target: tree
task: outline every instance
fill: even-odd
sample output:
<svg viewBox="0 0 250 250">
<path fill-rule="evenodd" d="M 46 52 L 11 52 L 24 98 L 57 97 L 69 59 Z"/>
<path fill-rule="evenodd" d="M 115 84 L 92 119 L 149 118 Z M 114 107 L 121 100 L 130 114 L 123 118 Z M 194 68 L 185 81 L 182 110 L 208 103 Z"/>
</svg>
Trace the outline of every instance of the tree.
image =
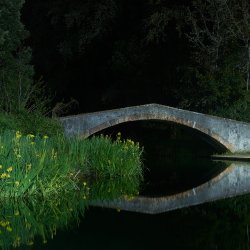
<svg viewBox="0 0 250 250">
<path fill-rule="evenodd" d="M 0 77 L 0 110 L 10 112 L 18 111 L 24 109 L 28 102 L 33 91 L 32 86 L 33 80 L 32 80 L 34 72 L 33 68 L 30 64 L 31 56 L 31 49 L 24 46 L 24 41 L 27 37 L 28 33 L 25 28 L 20 19 L 21 17 L 20 11 L 24 3 L 24 0 L 1 0 L 0 5 Z"/>
<path fill-rule="evenodd" d="M 191 7 L 187 9 L 187 16 L 186 20 L 190 27 L 190 32 L 186 33 L 189 40 L 195 50 L 195 59 L 200 69 L 201 67 L 204 71 L 214 73 L 223 64 L 228 57 L 234 56 L 234 67 L 236 68 L 245 75 L 246 85 L 246 89 L 249 90 L 250 72 L 250 5 L 248 0 L 194 0 Z"/>
</svg>

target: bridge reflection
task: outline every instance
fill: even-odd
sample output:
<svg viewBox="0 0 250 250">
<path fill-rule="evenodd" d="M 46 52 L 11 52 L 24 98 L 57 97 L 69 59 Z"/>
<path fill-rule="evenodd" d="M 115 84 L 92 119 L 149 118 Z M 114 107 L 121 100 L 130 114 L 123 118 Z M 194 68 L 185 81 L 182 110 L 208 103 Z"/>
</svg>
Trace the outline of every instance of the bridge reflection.
<svg viewBox="0 0 250 250">
<path fill-rule="evenodd" d="M 250 193 L 250 163 L 244 162 L 232 162 L 225 170 L 215 177 L 201 185 L 178 194 L 166 196 L 156 197 L 150 197 L 140 196 L 128 199 L 126 198 L 121 198 L 111 201 L 92 201 L 91 204 L 93 206 L 99 206 L 109 208 L 116 208 L 123 210 L 143 213 L 154 214 L 161 213 L 186 207 L 192 206 L 226 198 L 233 197 L 245 194 Z"/>
</svg>

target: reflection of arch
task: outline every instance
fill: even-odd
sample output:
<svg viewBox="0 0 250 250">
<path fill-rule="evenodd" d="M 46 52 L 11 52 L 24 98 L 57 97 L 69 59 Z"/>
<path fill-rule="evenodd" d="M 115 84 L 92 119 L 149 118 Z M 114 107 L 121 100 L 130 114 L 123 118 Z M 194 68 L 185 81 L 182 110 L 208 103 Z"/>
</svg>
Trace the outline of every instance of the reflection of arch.
<svg viewBox="0 0 250 250">
<path fill-rule="evenodd" d="M 191 206 L 235 196 L 245 194 L 250 192 L 250 184 L 249 180 L 250 176 L 250 172 L 249 163 L 235 162 L 218 175 L 207 182 L 184 192 L 173 195 L 154 198 L 139 196 L 133 199 L 127 200 L 123 198 L 112 201 L 94 201 L 90 204 L 94 206 L 99 206 L 113 208 L 118 208 L 124 210 L 137 212 L 154 214 L 166 212 L 168 211 Z"/>
<path fill-rule="evenodd" d="M 173 108 L 166 106 L 155 104 L 147 104 L 149 105 L 144 105 L 124 108 L 104 111 L 78 115 L 59 118 L 65 129 L 65 134 L 69 136 L 78 135 L 84 138 L 104 129 L 110 127 L 123 123 L 132 121 L 149 120 L 158 120 L 172 122 L 189 127 L 209 136 L 216 146 L 219 145 L 223 148 L 233 152 L 239 152 L 250 151 L 250 124 L 232 120 L 179 109 Z"/>
</svg>

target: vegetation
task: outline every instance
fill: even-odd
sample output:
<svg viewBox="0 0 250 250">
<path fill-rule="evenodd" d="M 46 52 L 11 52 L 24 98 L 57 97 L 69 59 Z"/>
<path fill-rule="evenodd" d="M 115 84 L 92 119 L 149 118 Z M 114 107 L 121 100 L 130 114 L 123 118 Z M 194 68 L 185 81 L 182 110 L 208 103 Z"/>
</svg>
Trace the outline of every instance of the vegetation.
<svg viewBox="0 0 250 250">
<path fill-rule="evenodd" d="M 98 178 L 113 178 L 117 177 L 122 178 L 136 177 L 140 180 L 142 176 L 141 159 L 140 161 L 141 150 L 139 145 L 135 145 L 131 140 L 121 141 L 119 136 L 113 143 L 109 137 L 104 137 L 98 138 L 94 137 L 88 140 L 83 140 L 76 138 L 67 139 L 62 135 L 58 134 L 50 138 L 46 134 L 42 137 L 31 134 L 23 135 L 18 131 L 16 132 L 5 130 L 0 137 L 0 176 L 1 180 L 0 185 L 0 197 L 10 197 L 31 196 L 33 195 L 45 197 L 79 189 L 80 179 L 93 177 Z"/>
</svg>

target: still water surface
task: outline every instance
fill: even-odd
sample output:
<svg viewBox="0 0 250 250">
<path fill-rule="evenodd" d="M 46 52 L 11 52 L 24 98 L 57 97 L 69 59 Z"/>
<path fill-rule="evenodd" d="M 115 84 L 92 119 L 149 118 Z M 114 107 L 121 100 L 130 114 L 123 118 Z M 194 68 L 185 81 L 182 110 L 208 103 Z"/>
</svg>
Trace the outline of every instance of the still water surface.
<svg viewBox="0 0 250 250">
<path fill-rule="evenodd" d="M 74 193 L 59 199 L 47 201 L 23 201 L 1 204 L 2 209 L 0 222 L 1 232 L 0 237 L 5 249 L 12 248 L 12 245 L 19 246 L 18 249 L 62 249 L 162 249 L 163 247 L 169 249 L 249 249 L 250 244 L 249 239 L 250 209 L 250 196 L 246 195 L 205 204 L 154 215 L 126 211 L 99 207 L 92 207 L 88 205 L 91 200 L 86 199 L 82 194 Z M 102 194 L 101 200 L 111 200 L 117 195 L 124 195 L 118 192 L 110 191 L 113 195 Z M 98 195 L 101 195 L 102 191 L 98 190 L 93 194 L 94 200 L 98 199 Z M 102 185 L 108 185 L 106 182 Z"/>
</svg>

